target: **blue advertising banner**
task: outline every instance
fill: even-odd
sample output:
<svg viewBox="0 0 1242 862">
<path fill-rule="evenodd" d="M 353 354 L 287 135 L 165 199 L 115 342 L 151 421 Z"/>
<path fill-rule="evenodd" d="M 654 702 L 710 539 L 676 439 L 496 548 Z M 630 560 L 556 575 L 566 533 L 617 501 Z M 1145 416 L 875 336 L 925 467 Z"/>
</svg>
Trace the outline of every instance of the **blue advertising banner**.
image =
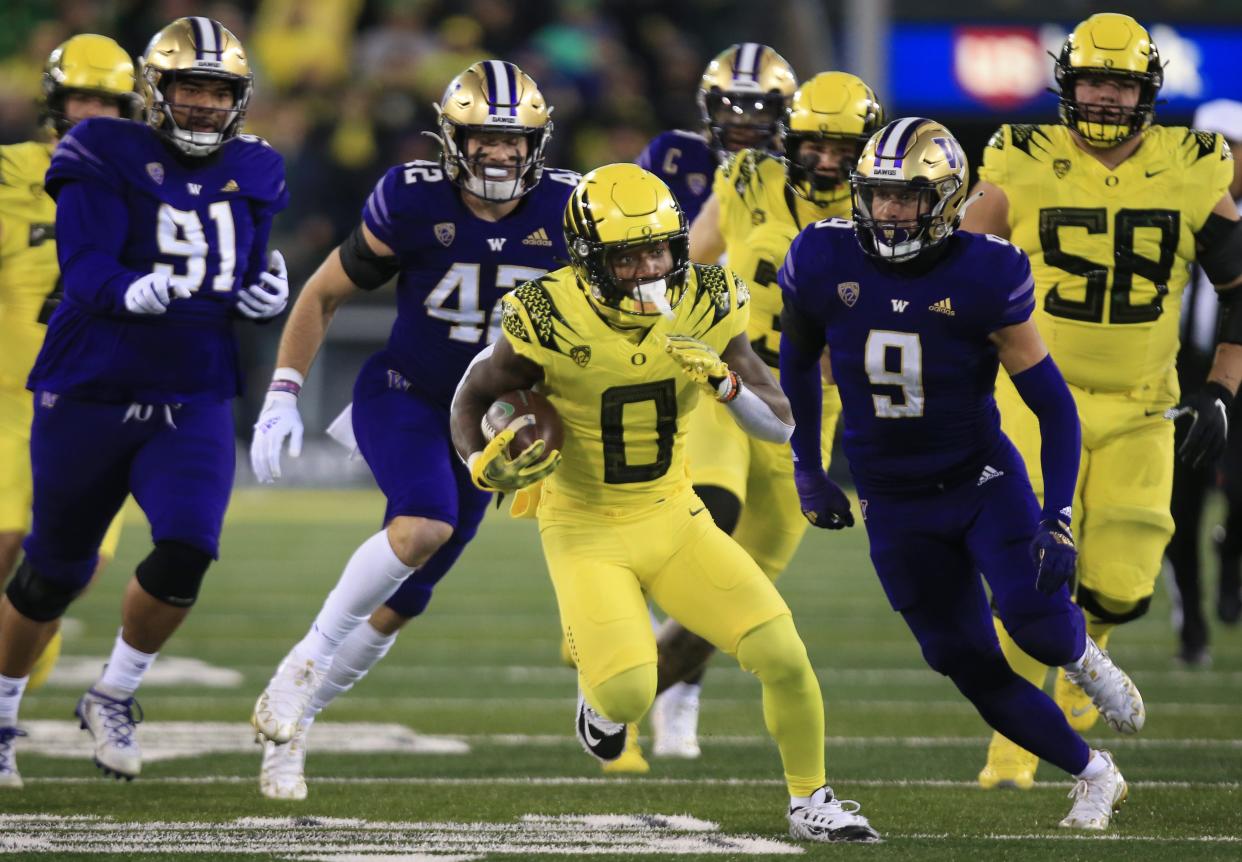
<svg viewBox="0 0 1242 862">
<path fill-rule="evenodd" d="M 1055 110 L 1055 97 L 1046 90 L 1054 85 L 1052 53 L 1058 53 L 1069 27 L 1057 23 L 1038 26 L 896 24 L 891 30 L 887 99 L 899 113 L 947 116 L 1005 113 L 1010 116 L 1049 117 Z M 1198 103 L 1217 98 L 1242 99 L 1242 76 L 1238 72 L 1238 57 L 1242 55 L 1242 28 L 1154 25 L 1149 30 L 1165 62 L 1165 84 L 1159 96 L 1168 102 L 1157 111 L 1189 115 Z"/>
</svg>

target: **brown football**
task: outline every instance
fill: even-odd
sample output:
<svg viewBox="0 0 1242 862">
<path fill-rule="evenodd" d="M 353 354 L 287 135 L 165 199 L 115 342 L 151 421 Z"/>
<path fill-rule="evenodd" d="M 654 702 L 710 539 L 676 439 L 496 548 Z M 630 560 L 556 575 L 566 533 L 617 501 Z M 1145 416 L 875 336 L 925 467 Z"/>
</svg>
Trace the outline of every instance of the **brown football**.
<svg viewBox="0 0 1242 862">
<path fill-rule="evenodd" d="M 537 440 L 545 440 L 545 451 L 560 450 L 563 444 L 564 434 L 563 424 L 555 408 L 546 397 L 532 390 L 513 390 L 500 395 L 487 410 L 482 420 L 482 428 L 485 438 L 489 440 L 517 421 L 516 432 L 508 451 L 510 457 L 516 457 Z"/>
</svg>

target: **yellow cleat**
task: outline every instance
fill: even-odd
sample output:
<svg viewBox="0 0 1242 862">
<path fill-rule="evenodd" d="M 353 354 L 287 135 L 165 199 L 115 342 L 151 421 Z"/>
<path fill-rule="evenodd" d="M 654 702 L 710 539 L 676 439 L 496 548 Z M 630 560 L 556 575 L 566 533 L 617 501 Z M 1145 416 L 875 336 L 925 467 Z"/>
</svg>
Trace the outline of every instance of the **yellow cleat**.
<svg viewBox="0 0 1242 862">
<path fill-rule="evenodd" d="M 60 656 L 63 642 L 62 631 L 57 630 L 32 668 L 26 690 L 33 691 L 43 686 L 51 674 Z"/>
<path fill-rule="evenodd" d="M 1071 727 L 1080 734 L 1091 729 L 1096 723 L 1100 716 L 1090 697 L 1078 686 L 1068 680 L 1064 669 L 1059 669 L 1056 676 L 1054 688 L 1054 700 L 1061 709 Z"/>
<path fill-rule="evenodd" d="M 606 774 L 647 774 L 650 770 L 650 766 L 643 754 L 638 741 L 638 724 L 627 724 L 627 730 L 625 747 L 621 755 L 614 760 L 602 763 L 602 771 Z"/>
<path fill-rule="evenodd" d="M 988 748 L 987 762 L 976 779 L 984 790 L 1005 788 L 1027 790 L 1033 786 L 1035 773 L 1039 762 L 1038 757 L 1026 751 L 1002 735 L 994 732 Z"/>
</svg>

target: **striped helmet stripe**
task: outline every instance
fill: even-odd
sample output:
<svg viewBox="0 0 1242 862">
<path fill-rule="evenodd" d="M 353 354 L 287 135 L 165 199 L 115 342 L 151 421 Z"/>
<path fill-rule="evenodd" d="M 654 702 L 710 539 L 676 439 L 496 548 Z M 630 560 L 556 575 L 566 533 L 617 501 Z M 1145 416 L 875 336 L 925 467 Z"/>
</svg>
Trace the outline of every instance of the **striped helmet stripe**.
<svg viewBox="0 0 1242 862">
<path fill-rule="evenodd" d="M 502 61 L 491 60 L 483 62 L 487 81 L 490 113 L 494 114 L 507 113 L 512 116 L 516 113 L 514 104 L 515 80 L 511 69 L 511 65 Z"/>
<path fill-rule="evenodd" d="M 911 138 L 916 134 L 925 119 L 917 117 L 909 117 L 898 121 L 893 124 L 880 142 L 876 152 L 876 158 L 894 161 L 894 167 L 901 167 L 903 158 Z"/>
<path fill-rule="evenodd" d="M 220 41 L 217 37 L 215 22 L 208 18 L 195 16 L 190 18 L 195 31 L 196 53 L 196 59 L 203 60 L 207 54 L 214 54 L 217 61 L 220 57 Z"/>
<path fill-rule="evenodd" d="M 740 44 L 735 56 L 733 74 L 735 80 L 747 83 L 758 83 L 759 63 L 765 47 L 757 43 L 748 42 Z"/>
</svg>

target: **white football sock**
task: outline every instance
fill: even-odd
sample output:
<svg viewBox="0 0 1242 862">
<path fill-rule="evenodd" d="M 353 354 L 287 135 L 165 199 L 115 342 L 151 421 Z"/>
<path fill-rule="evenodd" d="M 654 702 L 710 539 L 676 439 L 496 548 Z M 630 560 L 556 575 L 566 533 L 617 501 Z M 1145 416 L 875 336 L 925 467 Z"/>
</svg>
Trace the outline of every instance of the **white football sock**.
<svg viewBox="0 0 1242 862">
<path fill-rule="evenodd" d="M 367 619 L 376 608 L 394 594 L 398 587 L 414 570 L 399 559 L 391 547 L 385 530 L 381 530 L 362 543 L 350 558 L 336 586 L 330 593 L 309 632 L 293 650 L 301 656 L 312 659 L 320 666 L 328 664 L 348 635 Z"/>
<path fill-rule="evenodd" d="M 340 646 L 331 664 L 327 675 L 312 697 L 303 718 L 304 722 L 312 721 L 321 710 L 363 678 L 375 664 L 385 656 L 397 638 L 397 631 L 385 636 L 377 631 L 368 621 L 357 627 Z"/>
<path fill-rule="evenodd" d="M 30 676 L 16 678 L 0 675 L 0 727 L 16 727 L 18 708 Z"/>
<path fill-rule="evenodd" d="M 122 630 L 118 630 L 112 653 L 100 677 L 94 687 L 106 695 L 120 700 L 133 696 L 140 685 L 144 675 L 153 663 L 159 653 L 144 653 L 128 645 L 123 639 Z"/>
<path fill-rule="evenodd" d="M 1092 750 L 1088 763 L 1082 772 L 1073 777 L 1080 779 L 1091 779 L 1107 770 L 1108 765 L 1107 760 L 1099 755 L 1098 751 Z"/>
</svg>

